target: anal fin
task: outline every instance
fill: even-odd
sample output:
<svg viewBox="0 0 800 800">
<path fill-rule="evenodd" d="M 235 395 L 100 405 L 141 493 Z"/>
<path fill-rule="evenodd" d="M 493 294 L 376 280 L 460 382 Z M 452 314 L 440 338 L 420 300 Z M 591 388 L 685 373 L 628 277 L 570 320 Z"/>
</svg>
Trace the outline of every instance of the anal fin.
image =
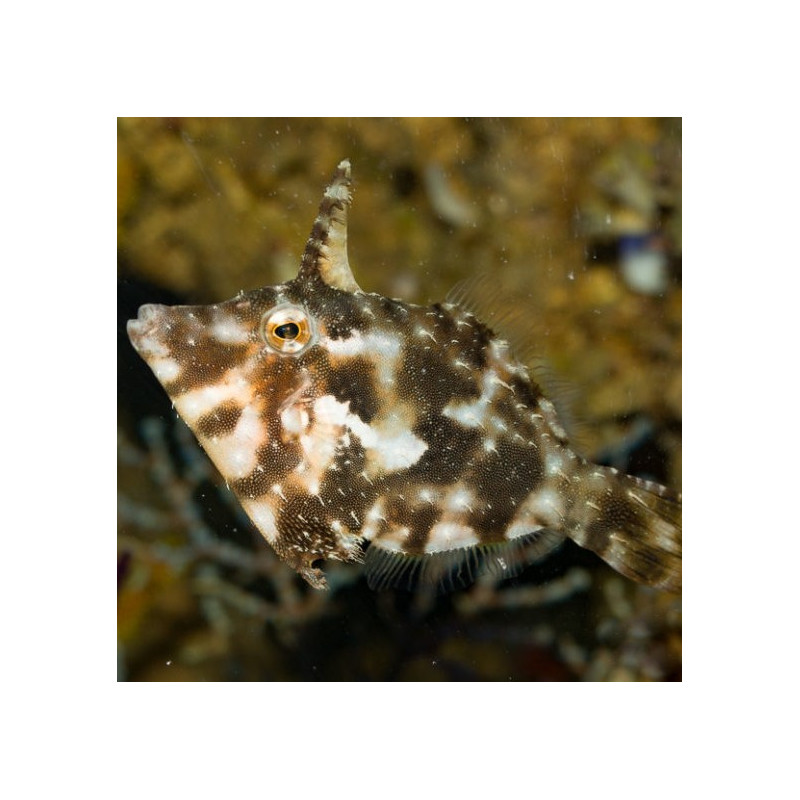
<svg viewBox="0 0 800 800">
<path fill-rule="evenodd" d="M 365 569 L 369 588 L 376 590 L 396 588 L 412 590 L 420 586 L 432 586 L 442 593 L 453 591 L 469 585 L 483 575 L 490 574 L 499 580 L 516 576 L 524 567 L 541 559 L 563 542 L 563 534 L 548 530 L 539 530 L 508 541 L 478 545 L 431 553 L 409 554 L 384 546 L 379 539 L 372 542 L 366 552 Z"/>
</svg>

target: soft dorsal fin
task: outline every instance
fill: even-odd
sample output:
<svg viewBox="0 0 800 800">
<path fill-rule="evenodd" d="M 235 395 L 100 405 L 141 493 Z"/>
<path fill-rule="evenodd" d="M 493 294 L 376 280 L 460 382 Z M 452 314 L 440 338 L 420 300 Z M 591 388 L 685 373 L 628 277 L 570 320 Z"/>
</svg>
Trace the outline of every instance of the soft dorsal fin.
<svg viewBox="0 0 800 800">
<path fill-rule="evenodd" d="M 351 166 L 349 160 L 345 159 L 339 163 L 331 181 L 324 194 L 304 252 L 298 277 L 302 280 L 309 280 L 319 276 L 330 287 L 353 293 L 361 291 L 352 274 L 347 255 L 347 208 L 351 201 L 352 193 Z"/>
<path fill-rule="evenodd" d="M 490 274 L 481 274 L 461 281 L 453 287 L 447 295 L 446 302 L 454 304 L 471 313 L 492 329 L 495 334 L 509 343 L 515 358 L 527 367 L 535 380 L 555 406 L 561 423 L 567 432 L 573 446 L 582 451 L 583 426 L 572 411 L 576 389 L 567 381 L 558 376 L 545 353 L 536 347 L 536 343 L 546 341 L 547 335 L 537 321 L 540 316 L 533 296 L 524 302 L 518 295 L 507 292 Z"/>
</svg>

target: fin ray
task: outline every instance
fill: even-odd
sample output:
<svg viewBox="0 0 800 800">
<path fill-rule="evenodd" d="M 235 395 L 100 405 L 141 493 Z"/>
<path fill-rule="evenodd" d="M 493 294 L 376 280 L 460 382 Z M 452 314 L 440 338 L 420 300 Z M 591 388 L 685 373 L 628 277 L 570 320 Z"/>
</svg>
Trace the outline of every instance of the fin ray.
<svg viewBox="0 0 800 800">
<path fill-rule="evenodd" d="M 603 473 L 609 487 L 605 502 L 598 502 L 592 507 L 600 510 L 569 531 L 569 535 L 580 545 L 594 551 L 618 572 L 641 583 L 676 593 L 682 590 L 682 496 L 659 484 L 623 474 L 610 468 L 591 465 L 596 474 Z"/>
<path fill-rule="evenodd" d="M 491 329 L 493 333 L 508 343 L 516 359 L 527 368 L 532 377 L 555 407 L 561 424 L 567 433 L 568 439 L 582 449 L 581 425 L 572 410 L 577 393 L 577 387 L 556 372 L 547 353 L 538 348 L 536 343 L 547 341 L 547 336 L 539 329 L 541 316 L 536 310 L 535 300 L 529 295 L 524 301 L 520 294 L 507 291 L 489 274 L 483 273 L 458 282 L 446 296 L 446 302 L 457 306 L 470 313 Z"/>
<path fill-rule="evenodd" d="M 378 590 L 397 588 L 411 590 L 420 585 L 433 585 L 441 593 L 453 591 L 467 586 L 483 575 L 490 574 L 499 579 L 511 578 L 519 574 L 523 568 L 543 558 L 563 542 L 565 537 L 560 533 L 549 530 L 541 530 L 507 541 L 418 555 L 413 555 L 381 546 L 380 540 L 372 542 L 366 552 L 365 569 L 369 588 Z"/>
</svg>

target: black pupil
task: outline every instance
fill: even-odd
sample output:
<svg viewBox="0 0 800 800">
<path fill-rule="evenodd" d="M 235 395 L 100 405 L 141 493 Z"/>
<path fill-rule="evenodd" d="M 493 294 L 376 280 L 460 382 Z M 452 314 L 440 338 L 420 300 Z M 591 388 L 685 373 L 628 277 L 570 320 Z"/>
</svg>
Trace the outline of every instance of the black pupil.
<svg viewBox="0 0 800 800">
<path fill-rule="evenodd" d="M 281 339 L 290 340 L 296 339 L 300 332 L 299 326 L 293 322 L 288 322 L 275 327 L 274 331 L 274 335 Z"/>
</svg>

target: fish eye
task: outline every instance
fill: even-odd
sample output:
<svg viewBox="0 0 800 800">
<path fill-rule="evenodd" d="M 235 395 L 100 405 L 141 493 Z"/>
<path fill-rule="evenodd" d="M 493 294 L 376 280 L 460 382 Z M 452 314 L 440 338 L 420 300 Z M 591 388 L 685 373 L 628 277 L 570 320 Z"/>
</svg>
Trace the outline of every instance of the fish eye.
<svg viewBox="0 0 800 800">
<path fill-rule="evenodd" d="M 311 318 L 304 308 L 290 304 L 281 304 L 264 314 L 261 325 L 261 337 L 271 349 L 279 353 L 295 355 L 306 349 L 315 337 Z"/>
<path fill-rule="evenodd" d="M 295 340 L 300 334 L 300 328 L 298 324 L 294 322 L 289 322 L 274 327 L 272 331 L 274 336 L 283 340 Z"/>
</svg>

